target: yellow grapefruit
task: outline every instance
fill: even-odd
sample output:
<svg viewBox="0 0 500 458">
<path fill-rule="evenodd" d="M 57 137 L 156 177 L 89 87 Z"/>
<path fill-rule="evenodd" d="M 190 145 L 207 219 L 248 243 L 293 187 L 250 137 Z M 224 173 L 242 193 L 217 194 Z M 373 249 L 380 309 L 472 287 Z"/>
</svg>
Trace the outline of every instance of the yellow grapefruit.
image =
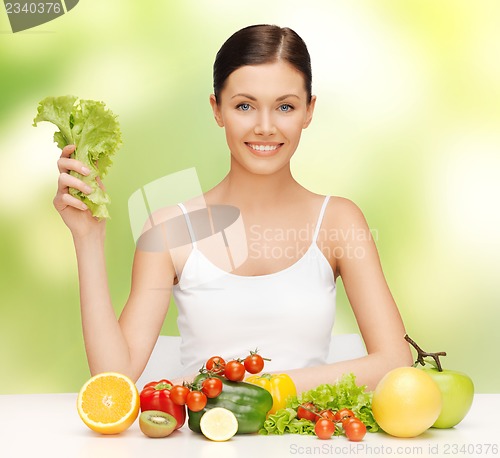
<svg viewBox="0 0 500 458">
<path fill-rule="evenodd" d="M 413 367 L 401 367 L 388 372 L 379 382 L 373 394 L 372 409 L 375 420 L 386 433 L 398 437 L 416 437 L 431 427 L 440 414 L 442 406 L 442 396 L 439 388 L 435 381 L 425 372 Z"/>
<path fill-rule="evenodd" d="M 77 403 L 78 413 L 85 424 L 91 429 L 102 434 L 117 434 L 125 430 L 132 425 L 138 415 L 140 406 L 139 393 L 134 383 L 127 376 L 113 372 L 106 372 L 94 376 L 85 383 L 78 394 Z"/>
</svg>

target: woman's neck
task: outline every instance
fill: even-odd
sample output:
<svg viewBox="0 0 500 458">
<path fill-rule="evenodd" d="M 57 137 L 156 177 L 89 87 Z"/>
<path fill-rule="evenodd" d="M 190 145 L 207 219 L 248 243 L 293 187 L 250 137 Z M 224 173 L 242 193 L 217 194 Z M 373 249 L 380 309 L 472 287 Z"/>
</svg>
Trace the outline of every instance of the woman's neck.
<svg viewBox="0 0 500 458">
<path fill-rule="evenodd" d="M 264 210 L 267 208 L 276 209 L 276 205 L 280 205 L 284 198 L 288 203 L 293 194 L 303 189 L 296 181 L 293 177 L 290 170 L 289 164 L 276 172 L 271 174 L 256 174 L 249 171 L 233 160 L 229 172 L 219 185 L 219 189 L 227 202 L 249 210 L 255 209 Z"/>
</svg>

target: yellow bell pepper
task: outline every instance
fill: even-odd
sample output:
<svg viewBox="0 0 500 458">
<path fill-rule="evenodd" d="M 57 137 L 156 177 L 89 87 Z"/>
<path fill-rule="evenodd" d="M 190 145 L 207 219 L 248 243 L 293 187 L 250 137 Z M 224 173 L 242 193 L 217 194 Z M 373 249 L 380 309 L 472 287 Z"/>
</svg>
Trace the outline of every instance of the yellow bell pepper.
<svg viewBox="0 0 500 458">
<path fill-rule="evenodd" d="M 271 409 L 268 413 L 268 415 L 275 413 L 279 409 L 285 408 L 288 397 L 297 395 L 296 387 L 292 379 L 286 374 L 271 374 L 265 373 L 261 375 L 253 375 L 245 379 L 245 381 L 262 387 L 272 394 L 273 401 L 273 405 Z"/>
</svg>

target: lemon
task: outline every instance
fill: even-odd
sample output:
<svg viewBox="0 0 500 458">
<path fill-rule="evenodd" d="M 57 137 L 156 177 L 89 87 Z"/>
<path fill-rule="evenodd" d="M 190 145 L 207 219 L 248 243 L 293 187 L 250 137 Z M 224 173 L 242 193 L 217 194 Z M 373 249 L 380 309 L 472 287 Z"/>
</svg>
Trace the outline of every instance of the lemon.
<svg viewBox="0 0 500 458">
<path fill-rule="evenodd" d="M 388 372 L 379 382 L 373 394 L 372 409 L 375 420 L 386 433 L 398 437 L 416 437 L 431 427 L 440 414 L 442 406 L 442 396 L 438 385 L 425 371 L 412 367 L 401 367 Z"/>
<path fill-rule="evenodd" d="M 209 439 L 215 441 L 227 441 L 235 435 L 238 429 L 238 422 L 233 412 L 225 408 L 219 407 L 215 407 L 205 412 L 200 419 L 200 428 L 202 433 Z"/>
</svg>

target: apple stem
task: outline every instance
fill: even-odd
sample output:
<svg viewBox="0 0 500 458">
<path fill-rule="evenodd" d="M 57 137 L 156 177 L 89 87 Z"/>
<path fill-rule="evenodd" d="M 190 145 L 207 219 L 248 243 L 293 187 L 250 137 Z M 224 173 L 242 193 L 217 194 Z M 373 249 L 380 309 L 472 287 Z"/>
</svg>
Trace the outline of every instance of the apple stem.
<svg viewBox="0 0 500 458">
<path fill-rule="evenodd" d="M 416 349 L 417 353 L 417 359 L 414 364 L 421 364 L 423 367 L 426 364 L 424 360 L 425 357 L 432 357 L 435 361 L 439 372 L 443 371 L 439 357 L 442 356 L 446 356 L 446 352 L 438 352 L 432 353 L 426 352 L 419 347 L 414 340 L 413 340 L 406 334 L 404 338 L 408 342 Z"/>
</svg>

